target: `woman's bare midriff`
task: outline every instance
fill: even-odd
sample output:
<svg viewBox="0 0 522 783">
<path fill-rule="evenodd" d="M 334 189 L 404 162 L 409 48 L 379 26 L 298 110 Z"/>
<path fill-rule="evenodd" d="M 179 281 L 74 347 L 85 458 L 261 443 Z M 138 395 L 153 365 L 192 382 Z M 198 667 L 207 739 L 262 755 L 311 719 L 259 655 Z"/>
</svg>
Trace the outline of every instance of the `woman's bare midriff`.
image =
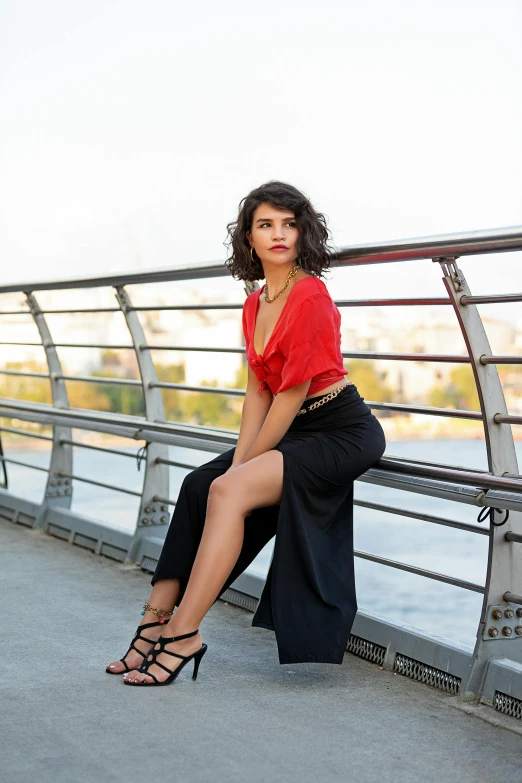
<svg viewBox="0 0 522 783">
<path fill-rule="evenodd" d="M 312 395 L 308 395 L 305 399 L 306 400 L 316 397 L 322 396 L 332 391 L 340 386 L 344 386 L 346 381 L 342 380 L 334 383 L 324 388 Z M 353 385 L 353 382 L 349 381 L 347 385 Z"/>
</svg>

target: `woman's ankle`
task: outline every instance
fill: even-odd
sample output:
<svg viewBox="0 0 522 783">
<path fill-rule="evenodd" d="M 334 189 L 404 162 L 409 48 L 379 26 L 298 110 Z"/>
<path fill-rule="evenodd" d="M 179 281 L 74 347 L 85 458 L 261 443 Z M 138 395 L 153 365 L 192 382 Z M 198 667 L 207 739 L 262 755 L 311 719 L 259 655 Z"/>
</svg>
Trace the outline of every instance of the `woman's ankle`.
<svg viewBox="0 0 522 783">
<path fill-rule="evenodd" d="M 151 623 L 159 623 L 160 626 L 166 627 L 172 615 L 171 614 L 159 616 L 157 613 L 155 613 L 148 609 L 142 609 L 142 616 L 140 625 Z"/>
</svg>

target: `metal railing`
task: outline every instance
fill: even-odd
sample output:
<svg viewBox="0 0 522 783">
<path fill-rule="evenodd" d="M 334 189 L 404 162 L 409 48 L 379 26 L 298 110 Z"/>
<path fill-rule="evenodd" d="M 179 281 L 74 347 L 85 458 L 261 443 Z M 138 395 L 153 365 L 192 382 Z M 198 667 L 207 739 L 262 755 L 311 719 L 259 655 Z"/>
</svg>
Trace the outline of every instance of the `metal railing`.
<svg viewBox="0 0 522 783">
<path fill-rule="evenodd" d="M 0 345 L 42 346 L 46 357 L 49 373 L 2 369 L 0 375 L 49 379 L 52 405 L 0 398 L 0 417 L 52 426 L 53 437 L 14 427 L 0 427 L 5 432 L 52 441 L 50 466 L 46 468 L 0 456 L 3 465 L 13 464 L 49 473 L 46 489 L 34 523 L 47 530 L 62 529 L 66 516 L 72 525 L 70 509 L 74 482 L 81 481 L 141 498 L 135 531 L 123 554 L 128 561 L 141 562 L 150 558 L 150 544 L 169 520 L 165 510 L 177 502 L 169 496 L 169 466 L 192 469 L 197 466 L 169 459 L 168 446 L 184 446 L 219 453 L 234 446 L 238 433 L 217 428 L 192 426 L 166 420 L 161 390 L 166 389 L 235 396 L 244 395 L 245 390 L 159 381 L 153 358 L 154 351 L 170 351 L 245 354 L 242 347 L 163 345 L 148 344 L 139 317 L 140 311 L 241 310 L 244 303 L 149 306 L 134 306 L 126 286 L 229 276 L 223 263 L 111 276 L 0 286 L 0 294 L 17 292 L 25 294 L 27 310 L 0 309 L 0 316 L 24 315 L 35 320 L 41 343 L 1 340 Z M 482 421 L 488 462 L 488 471 L 401 458 L 386 455 L 359 480 L 475 506 L 501 509 L 506 522 L 485 528 L 443 517 L 371 501 L 355 500 L 356 505 L 384 513 L 394 514 L 489 537 L 488 563 L 483 585 L 361 551 L 354 552 L 357 557 L 484 595 L 473 653 L 462 675 L 463 691 L 479 695 L 487 666 L 495 658 L 507 658 L 522 663 L 522 621 L 522 563 L 522 479 L 519 472 L 511 426 L 522 424 L 522 417 L 508 413 L 496 365 L 522 365 L 522 356 L 493 355 L 477 304 L 522 302 L 520 292 L 473 296 L 456 259 L 475 255 L 522 250 L 522 226 L 345 248 L 337 254 L 334 265 L 343 267 L 427 259 L 439 264 L 446 295 L 420 298 L 334 299 L 339 308 L 445 305 L 453 308 L 467 351 L 463 355 L 359 351 L 342 351 L 343 358 L 465 364 L 472 369 L 481 410 L 477 411 L 365 400 L 371 409 L 391 413 L 416 414 Z M 140 492 L 74 474 L 73 468 L 73 446 L 136 458 L 122 450 L 87 444 L 73 439 L 71 428 L 116 435 L 144 443 L 145 472 Z M 47 314 L 112 313 L 122 312 L 130 337 L 130 344 L 54 342 L 45 318 Z M 62 347 L 133 350 L 141 379 L 64 374 L 57 351 Z M 69 407 L 66 382 L 113 384 L 142 390 L 145 416 L 139 417 Z M 41 309 L 34 292 L 88 288 L 112 287 L 119 307 L 60 309 Z M 493 623 L 492 610 L 515 606 L 514 622 Z M 1 504 L 7 504 L 7 494 L 3 492 Z M 97 551 L 103 552 L 104 543 L 98 542 Z M 255 287 L 247 283 L 245 294 Z"/>
</svg>

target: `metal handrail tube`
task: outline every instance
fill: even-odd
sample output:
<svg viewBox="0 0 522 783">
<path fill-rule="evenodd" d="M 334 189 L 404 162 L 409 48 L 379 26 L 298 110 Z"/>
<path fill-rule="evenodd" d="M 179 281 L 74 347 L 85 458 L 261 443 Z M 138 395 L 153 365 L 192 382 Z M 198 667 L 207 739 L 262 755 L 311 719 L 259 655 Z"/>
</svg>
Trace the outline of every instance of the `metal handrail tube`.
<svg viewBox="0 0 522 783">
<path fill-rule="evenodd" d="M 50 374 L 48 373 L 33 372 L 25 371 L 3 370 L 0 370 L 1 375 L 19 376 L 28 377 L 37 377 L 46 378 L 50 379 Z"/>
<path fill-rule="evenodd" d="M 213 392 L 219 394 L 227 394 L 237 396 L 244 396 L 246 392 L 241 389 L 206 386 L 189 386 L 184 384 L 180 384 L 165 382 L 149 382 L 149 388 L 161 388 L 165 389 L 186 391 L 203 392 Z"/>
<path fill-rule="evenodd" d="M 63 380 L 84 382 L 101 383 L 117 385 L 136 386 L 142 389 L 142 383 L 138 380 L 113 377 L 93 376 L 75 376 L 59 374 L 61 375 L 54 376 Z"/>
<path fill-rule="evenodd" d="M 186 463 L 163 459 L 164 458 L 156 458 L 155 462 L 158 464 L 165 464 L 171 466 L 189 469 L 189 470 L 193 470 L 197 468 L 197 466 L 191 465 Z"/>
<path fill-rule="evenodd" d="M 404 469 L 411 466 L 406 460 L 402 461 L 398 458 L 392 459 L 384 456 L 374 467 L 393 471 L 432 478 L 442 478 L 447 481 L 459 483 L 467 482 L 480 488 L 514 490 L 521 493 L 522 499 L 522 480 L 495 476 L 488 473 L 479 473 L 469 470 L 456 470 L 419 465 L 412 466 L 410 471 Z"/>
<path fill-rule="evenodd" d="M 439 408 L 428 406 L 416 406 L 399 403 L 386 403 L 367 401 L 368 406 L 377 410 L 403 412 L 412 414 L 414 413 L 463 419 L 481 420 L 483 416 L 480 412 L 446 408 Z M 152 382 L 148 384 L 151 389 L 155 387 L 174 390 L 204 392 L 211 392 L 236 396 L 244 396 L 246 390 L 230 388 L 203 386 L 193 386 L 164 382 Z M 57 378 L 74 381 L 97 382 L 124 385 L 141 386 L 141 382 L 129 379 L 108 378 L 93 376 L 68 376 L 59 374 Z M 21 375 L 21 376 L 50 378 L 50 374 L 38 373 L 27 373 L 15 371 L 4 371 L 0 370 L 0 374 Z M 517 424 L 522 423 L 522 417 L 511 416 L 499 418 L 499 421 L 509 421 Z"/>
<path fill-rule="evenodd" d="M 413 353 L 381 352 L 358 351 L 342 351 L 341 353 L 344 358 L 367 358 L 372 359 L 395 360 L 417 361 L 424 362 L 445 362 L 464 363 L 469 364 L 469 357 L 465 355 L 456 355 Z M 245 348 L 208 347 L 175 345 L 140 345 L 140 350 L 173 351 L 194 352 L 245 353 Z"/>
<path fill-rule="evenodd" d="M 167 305 L 149 306 L 133 306 L 129 309 L 135 312 L 175 311 L 188 311 L 211 310 L 243 310 L 243 303 L 203 303 L 201 304 Z"/>
<path fill-rule="evenodd" d="M 420 460 L 409 457 L 403 457 L 391 454 L 387 452 L 386 457 L 403 462 L 425 466 L 430 466 L 450 469 L 458 471 L 468 470 L 467 467 L 444 463 Z M 472 468 L 474 473 L 490 475 L 490 470 L 485 469 Z M 506 476 L 510 478 L 522 478 L 522 477 L 517 474 Z"/>
<path fill-rule="evenodd" d="M 451 305 L 451 300 L 446 297 L 408 297 L 406 298 L 392 298 L 339 300 L 334 299 L 335 304 L 339 307 L 391 306 L 446 305 Z M 186 305 L 135 306 L 130 309 L 137 312 L 188 311 L 211 310 L 242 310 L 244 303 L 203 303 L 205 304 Z M 522 301 L 522 294 L 468 297 L 462 297 L 461 301 L 465 304 L 479 302 L 511 302 Z M 79 314 L 120 312 L 119 308 L 109 308 L 73 308 L 69 310 L 65 309 L 42 309 L 43 314 Z M 29 310 L 14 310 L 12 311 L 0 311 L 0 315 L 31 315 Z"/>
<path fill-rule="evenodd" d="M 430 298 L 401 298 L 367 299 L 353 299 L 349 300 L 345 299 L 341 300 L 334 299 L 335 304 L 339 307 L 362 307 L 385 306 L 406 306 L 429 305 L 452 305 L 451 300 L 446 297 L 432 297 Z"/>
<path fill-rule="evenodd" d="M 32 464 L 10 458 L 5 457 L 0 455 L 0 461 L 4 463 L 16 464 L 22 466 L 44 472 L 49 473 L 49 468 L 46 468 Z"/>
<path fill-rule="evenodd" d="M 482 415 L 480 411 L 471 411 L 458 409 L 444 408 L 438 408 L 430 406 L 421 406 L 398 403 L 376 402 L 366 400 L 367 405 L 371 408 L 378 410 L 388 411 L 403 412 L 411 414 L 418 414 L 440 416 L 454 418 L 476 420 L 482 421 Z M 242 389 L 237 389 L 206 386 L 188 386 L 184 384 L 180 384 L 164 382 L 148 383 L 152 387 L 176 390 L 202 392 L 213 392 L 221 394 L 228 394 L 236 396 L 245 396 L 246 391 Z"/>
<path fill-rule="evenodd" d="M 339 299 L 334 299 L 335 304 L 340 307 L 361 306 L 403 306 L 426 305 L 451 305 L 451 300 L 446 297 L 413 298 L 409 297 L 407 298 L 363 299 L 355 299 L 351 300 Z M 137 312 L 168 311 L 216 310 L 242 310 L 244 303 L 204 303 L 206 304 L 188 305 L 174 305 L 166 306 L 162 305 L 154 306 L 136 306 L 131 308 Z"/>
<path fill-rule="evenodd" d="M 64 478 L 66 478 L 90 484 L 104 488 L 116 491 L 142 498 L 141 497 L 141 493 L 113 485 L 100 482 L 88 478 L 82 477 L 72 474 L 67 473 L 63 471 L 59 471 L 59 475 Z"/>
<path fill-rule="evenodd" d="M 482 420 L 482 415 L 480 411 L 472 411 L 459 409 L 445 408 L 440 408 L 429 406 L 412 405 L 400 403 L 377 402 L 364 400 L 370 408 L 377 410 L 403 412 L 411 414 L 420 414 L 472 420 Z"/>
<path fill-rule="evenodd" d="M 454 233 L 349 246 L 340 249 L 333 257 L 333 267 L 344 267 L 355 265 L 429 259 L 442 256 L 452 256 L 475 255 L 522 249 L 522 225 L 504 228 Z M 105 276 L 41 282 L 11 284 L 0 286 L 0 293 L 9 293 L 23 291 L 54 290 L 119 286 L 221 277 L 229 277 L 229 272 L 223 261 L 168 269 L 153 270 L 146 272 L 131 272 Z"/>
<path fill-rule="evenodd" d="M 134 350 L 133 345 L 114 345 L 100 344 L 58 343 L 53 343 L 53 347 L 83 348 L 114 349 L 112 350 L 127 349 Z M 11 345 L 35 347 L 45 347 L 43 343 L 6 341 L 0 341 L 0 345 Z"/>
<path fill-rule="evenodd" d="M 233 447 L 237 438 L 237 431 L 206 427 L 198 427 L 170 422 L 150 422 L 141 417 L 118 414 L 104 414 L 76 408 L 62 410 L 43 403 L 24 403 L 0 398 L 0 415 L 4 416 L 1 407 L 17 411 L 44 412 L 61 420 L 69 420 L 106 423 L 135 429 L 136 433 L 179 435 L 189 436 L 195 441 L 212 439 L 215 443 Z M 442 479 L 462 485 L 467 480 L 473 488 L 490 488 L 522 490 L 522 481 L 500 477 L 468 470 L 463 471 L 432 467 L 414 467 L 406 461 L 384 457 L 374 467 L 391 472 L 399 471 L 404 474 Z"/>
<path fill-rule="evenodd" d="M 522 226 L 511 227 L 428 236 L 423 238 L 398 240 L 378 243 L 370 243 L 356 247 L 342 248 L 336 255 L 337 264 L 343 266 L 373 263 L 384 263 L 411 260 L 433 259 L 434 257 L 475 255 L 518 250 L 522 250 Z"/>
<path fill-rule="evenodd" d="M 354 505 L 374 510 L 382 511 L 419 520 L 450 527 L 473 533 L 489 536 L 490 533 L 489 528 L 483 528 L 479 526 L 452 520 L 445 518 L 420 512 L 408 510 L 393 506 L 362 500 L 354 499 Z"/>
<path fill-rule="evenodd" d="M 506 591 L 503 595 L 504 600 L 509 603 L 509 602 L 513 603 L 522 604 L 522 595 L 518 595 L 513 593 L 509 591 Z"/>
<path fill-rule="evenodd" d="M 120 308 L 115 307 L 95 308 L 83 308 L 61 309 L 43 309 L 40 311 L 44 314 L 76 314 L 99 313 L 110 313 L 121 312 Z"/>
<path fill-rule="evenodd" d="M 78 448 L 83 448 L 117 455 L 122 456 L 136 460 L 136 454 L 123 451 L 123 450 L 114 449 L 107 447 L 96 446 L 91 444 L 88 444 L 70 439 L 63 439 L 63 438 L 59 440 L 61 444 L 66 444 L 71 445 Z"/>
<path fill-rule="evenodd" d="M 508 531 L 505 535 L 505 540 L 518 543 L 522 543 L 522 534 L 518 534 L 512 531 Z"/>
<path fill-rule="evenodd" d="M 41 347 L 43 348 L 44 346 L 42 342 L 28 342 L 6 341 L 0 341 L 1 346 L 2 345 L 24 346 L 35 347 Z"/>
<path fill-rule="evenodd" d="M 178 502 L 168 498 L 164 498 L 154 495 L 153 498 L 153 502 L 163 503 L 167 505 L 177 506 L 176 505 L 177 503 Z"/>
<path fill-rule="evenodd" d="M 480 593 L 484 593 L 485 588 L 478 584 L 459 579 L 418 567 L 385 558 L 356 550 L 354 550 L 354 555 L 357 557 L 412 573 L 428 578 L 463 588 L 472 591 Z"/>
<path fill-rule="evenodd" d="M 471 304 L 496 303 L 505 303 L 522 301 L 522 293 L 518 294 L 508 294 L 486 295 L 476 295 L 470 296 L 466 295 L 462 295 L 459 300 L 460 304 L 464 305 Z"/>
<path fill-rule="evenodd" d="M 522 364 L 522 356 L 490 356 L 484 355 L 479 358 L 480 363 L 485 365 L 486 364 Z"/>
<path fill-rule="evenodd" d="M 245 348 L 241 347 L 232 348 L 220 347 L 187 346 L 177 345 L 160 345 L 142 344 L 138 348 L 143 351 L 147 350 L 164 351 L 204 352 L 236 353 L 243 354 L 245 353 Z"/>
<path fill-rule="evenodd" d="M 54 343 L 54 347 L 71 348 L 92 348 L 112 350 L 134 350 L 134 346 L 130 345 L 120 345 L 98 344 L 58 343 Z"/>
<path fill-rule="evenodd" d="M 144 440 L 141 433 L 147 433 L 147 439 L 155 435 L 182 436 L 190 438 L 194 441 L 194 449 L 197 441 L 205 443 L 211 439 L 214 443 L 229 447 L 233 446 L 238 434 L 233 430 L 224 430 L 212 427 L 197 427 L 177 422 L 156 422 L 148 421 L 142 416 L 125 416 L 121 414 L 110 413 L 104 414 L 99 411 L 91 411 L 81 408 L 70 408 L 66 410 L 61 410 L 45 403 L 20 403 L 16 400 L 0 399 L 0 418 L 17 418 L 7 411 L 12 410 L 18 413 L 29 413 L 35 417 L 43 413 L 51 423 L 62 422 L 66 420 L 72 422 L 71 426 L 89 429 L 89 425 L 99 424 L 120 427 L 128 432 L 122 437 L 130 437 L 136 440 Z M 8 410 L 3 412 L 2 406 Z"/>
<path fill-rule="evenodd" d="M 9 432 L 15 434 L 20 434 L 29 437 L 53 442 L 53 437 L 51 436 L 29 432 L 29 431 L 17 428 L 10 427 L 0 426 L 0 431 Z"/>
<path fill-rule="evenodd" d="M 511 414 L 505 415 L 498 413 L 493 416 L 494 423 L 501 423 L 522 424 L 522 416 L 513 415 Z"/>
<path fill-rule="evenodd" d="M 445 362 L 469 364 L 469 357 L 466 355 L 453 355 L 435 354 L 413 353 L 382 352 L 360 351 L 342 351 L 341 353 L 344 358 L 366 358 L 371 359 L 396 360 L 426 362 Z"/>
</svg>

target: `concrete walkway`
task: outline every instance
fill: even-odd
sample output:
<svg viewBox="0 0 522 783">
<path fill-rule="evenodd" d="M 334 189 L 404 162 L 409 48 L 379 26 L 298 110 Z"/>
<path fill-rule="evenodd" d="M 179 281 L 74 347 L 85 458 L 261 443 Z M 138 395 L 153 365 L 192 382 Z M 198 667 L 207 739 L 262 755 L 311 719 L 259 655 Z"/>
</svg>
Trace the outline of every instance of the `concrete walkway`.
<svg viewBox="0 0 522 783">
<path fill-rule="evenodd" d="M 8 783 L 153 783 L 158 781 L 280 783 L 352 783 L 432 783 L 505 783 L 522 780 L 522 735 L 491 724 L 458 709 L 456 699 L 348 654 L 342 666 L 314 664 L 279 665 L 273 632 L 251 626 L 251 613 L 218 601 L 202 624 L 202 634 L 209 647 L 195 684 L 191 678 L 191 664 L 173 685 L 157 689 L 131 688 L 103 671 L 107 663 L 123 654 L 136 627 L 151 579 L 138 569 L 128 568 L 37 532 L 0 521 L 0 586 L 4 610 L 2 672 L 0 684 L 2 748 L 0 778 Z"/>
</svg>

